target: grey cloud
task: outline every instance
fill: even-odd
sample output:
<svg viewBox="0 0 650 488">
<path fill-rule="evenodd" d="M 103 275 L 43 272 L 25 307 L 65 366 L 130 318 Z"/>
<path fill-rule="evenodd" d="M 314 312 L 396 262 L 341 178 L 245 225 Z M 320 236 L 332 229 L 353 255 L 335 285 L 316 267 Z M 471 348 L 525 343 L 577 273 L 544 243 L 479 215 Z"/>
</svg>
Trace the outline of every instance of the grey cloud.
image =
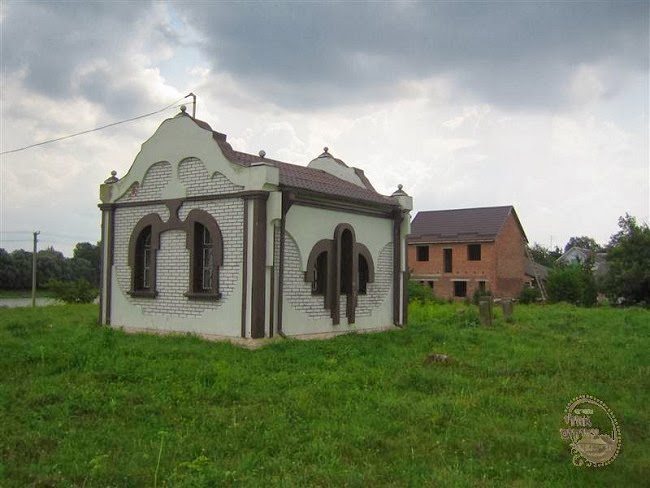
<svg viewBox="0 0 650 488">
<path fill-rule="evenodd" d="M 371 99 L 393 90 L 396 81 L 443 74 L 453 77 L 460 87 L 479 99 L 504 105 L 537 106 L 564 104 L 569 74 L 580 63 L 615 62 L 622 69 L 643 70 L 648 69 L 648 2 L 514 2 L 458 3 L 451 2 L 295 3 L 246 2 L 235 4 L 178 3 L 176 8 L 205 39 L 201 47 L 218 71 L 228 71 L 281 103 L 296 106 L 311 106 L 343 101 Z"/>
<path fill-rule="evenodd" d="M 2 76 L 24 72 L 23 82 L 26 88 L 49 97 L 63 99 L 80 95 L 95 103 L 106 104 L 108 110 L 115 114 L 132 113 L 140 108 L 137 103 L 149 106 L 145 89 L 137 96 L 127 88 L 119 88 L 115 80 L 124 74 L 122 70 L 131 66 L 129 57 L 134 54 L 132 44 L 141 26 L 149 18 L 152 6 L 150 2 L 11 2 L 6 5 L 6 14 L 1 26 L 3 45 Z M 144 44 L 154 47 L 160 43 L 171 43 L 175 41 L 174 33 L 166 25 L 162 24 L 152 29 L 154 36 Z M 103 73 L 96 69 L 90 73 L 79 77 L 79 70 L 94 63 L 107 66 Z"/>
</svg>

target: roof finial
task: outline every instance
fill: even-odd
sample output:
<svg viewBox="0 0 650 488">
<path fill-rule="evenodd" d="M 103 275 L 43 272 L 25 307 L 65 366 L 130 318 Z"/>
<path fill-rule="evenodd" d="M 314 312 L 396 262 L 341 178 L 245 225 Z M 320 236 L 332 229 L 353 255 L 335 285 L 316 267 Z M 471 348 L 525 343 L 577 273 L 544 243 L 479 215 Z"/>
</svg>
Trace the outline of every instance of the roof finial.
<svg viewBox="0 0 650 488">
<path fill-rule="evenodd" d="M 408 196 L 408 194 L 403 190 L 403 186 L 402 184 L 398 184 L 398 189 L 391 195 L 394 196 Z"/>
<path fill-rule="evenodd" d="M 114 170 L 111 171 L 111 176 L 107 179 L 104 182 L 104 183 L 109 184 L 114 183 L 118 181 L 118 180 L 117 176 L 116 178 L 117 172 Z"/>
<path fill-rule="evenodd" d="M 260 150 L 258 154 L 259 154 L 259 157 L 263 159 L 266 156 L 266 152 L 264 150 Z"/>
<path fill-rule="evenodd" d="M 181 105 L 180 108 L 181 112 L 184 113 L 186 112 L 187 108 L 185 105 Z"/>
<path fill-rule="evenodd" d="M 327 146 L 323 148 L 324 153 L 328 153 L 329 149 Z"/>
</svg>

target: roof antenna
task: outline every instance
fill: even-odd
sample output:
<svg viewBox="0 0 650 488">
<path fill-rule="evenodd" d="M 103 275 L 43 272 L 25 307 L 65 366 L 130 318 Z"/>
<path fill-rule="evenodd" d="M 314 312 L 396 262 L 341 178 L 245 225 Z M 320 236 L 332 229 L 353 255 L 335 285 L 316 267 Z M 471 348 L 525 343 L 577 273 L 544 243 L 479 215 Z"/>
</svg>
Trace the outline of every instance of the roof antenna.
<svg viewBox="0 0 650 488">
<path fill-rule="evenodd" d="M 192 117 L 195 118 L 196 110 L 196 95 L 192 92 L 191 92 L 186 96 L 184 98 L 192 97 L 193 99 L 193 103 L 192 101 L 193 107 Z"/>
</svg>

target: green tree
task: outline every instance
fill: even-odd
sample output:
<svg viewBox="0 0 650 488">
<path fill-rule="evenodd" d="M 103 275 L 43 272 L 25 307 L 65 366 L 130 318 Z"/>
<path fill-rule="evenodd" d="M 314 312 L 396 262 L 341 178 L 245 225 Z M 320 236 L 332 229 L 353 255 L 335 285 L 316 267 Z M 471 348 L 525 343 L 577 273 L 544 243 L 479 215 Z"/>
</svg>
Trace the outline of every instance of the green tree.
<svg viewBox="0 0 650 488">
<path fill-rule="evenodd" d="M 596 284 L 589 265 L 572 264 L 568 266 L 556 266 L 549 274 L 546 286 L 549 301 L 553 303 L 558 302 L 565 302 L 583 306 L 591 306 L 595 304 L 597 297 Z"/>
<path fill-rule="evenodd" d="M 590 250 L 594 252 L 598 252 L 602 251 L 602 247 L 592 238 L 587 236 L 580 236 L 578 237 L 571 237 L 567 243 L 564 248 L 564 252 L 566 252 L 573 247 L 576 247 Z"/>
<path fill-rule="evenodd" d="M 73 271 L 72 275 L 73 279 L 85 279 L 94 286 L 99 286 L 99 282 L 101 262 L 101 250 L 99 243 L 95 245 L 88 242 L 77 243 L 73 251 L 73 257 L 70 261 L 71 267 Z"/>
<path fill-rule="evenodd" d="M 611 301 L 620 301 L 631 304 L 650 304 L 650 229 L 647 224 L 638 225 L 634 217 L 626 213 L 625 217 L 620 217 L 618 222 L 620 231 L 612 236 L 609 243 L 607 258 L 609 267 L 605 283 L 605 289 Z"/>
<path fill-rule="evenodd" d="M 555 261 L 563 254 L 560 248 L 556 246 L 554 250 L 551 250 L 537 243 L 534 243 L 533 246 L 529 247 L 529 251 L 532 258 L 536 263 L 541 264 L 547 267 L 552 267 L 555 265 Z"/>
</svg>

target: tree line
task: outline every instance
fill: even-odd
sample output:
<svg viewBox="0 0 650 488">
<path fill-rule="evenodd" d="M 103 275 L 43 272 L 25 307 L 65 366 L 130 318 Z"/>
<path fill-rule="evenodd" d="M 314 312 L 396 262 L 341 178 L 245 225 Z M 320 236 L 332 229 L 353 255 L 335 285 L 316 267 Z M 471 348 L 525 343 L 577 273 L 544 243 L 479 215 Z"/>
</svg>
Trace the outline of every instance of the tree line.
<svg viewBox="0 0 650 488">
<path fill-rule="evenodd" d="M 37 252 L 37 288 L 46 289 L 54 282 L 73 282 L 83 281 L 95 288 L 99 287 L 100 271 L 100 245 L 83 242 L 75 245 L 72 258 L 67 258 L 60 252 L 51 247 Z M 0 248 L 0 289 L 7 290 L 27 290 L 32 288 L 32 263 L 33 253 L 21 249 L 10 252 Z"/>
<path fill-rule="evenodd" d="M 557 260 L 564 252 L 557 246 L 552 251 L 536 243 L 529 248 L 532 260 L 551 268 L 546 284 L 549 301 L 556 302 L 562 301 L 587 306 L 596 304 L 598 295 L 606 296 L 612 304 L 634 305 L 634 304 L 650 306 L 650 229 L 647 224 L 639 224 L 633 216 L 627 214 L 618 221 L 619 231 L 612 236 L 606 246 L 601 246 L 592 238 L 586 236 L 572 237 L 565 246 L 564 253 L 574 246 L 592 251 L 592 257 L 587 262 L 568 265 L 557 264 Z M 607 272 L 595 276 L 594 267 L 596 253 L 606 254 Z"/>
</svg>

